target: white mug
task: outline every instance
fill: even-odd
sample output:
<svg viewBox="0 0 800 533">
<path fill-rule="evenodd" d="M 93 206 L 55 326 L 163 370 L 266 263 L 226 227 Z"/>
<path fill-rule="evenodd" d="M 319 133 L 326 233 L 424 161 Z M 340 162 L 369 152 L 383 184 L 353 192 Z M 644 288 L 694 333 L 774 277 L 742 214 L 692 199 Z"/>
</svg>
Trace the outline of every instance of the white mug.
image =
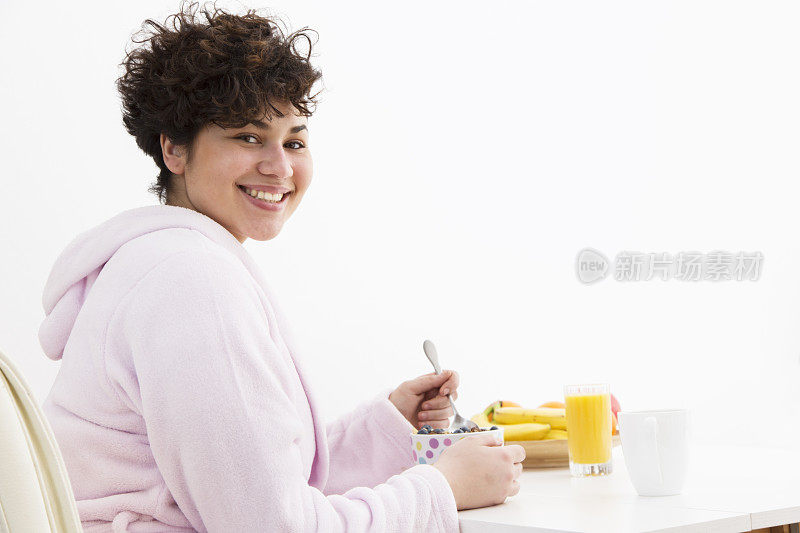
<svg viewBox="0 0 800 533">
<path fill-rule="evenodd" d="M 643 496 L 662 496 L 679 494 L 683 488 L 688 468 L 688 411 L 684 409 L 636 411 L 622 411 L 618 413 L 619 430 L 625 463 L 631 480 L 638 493 Z"/>
</svg>

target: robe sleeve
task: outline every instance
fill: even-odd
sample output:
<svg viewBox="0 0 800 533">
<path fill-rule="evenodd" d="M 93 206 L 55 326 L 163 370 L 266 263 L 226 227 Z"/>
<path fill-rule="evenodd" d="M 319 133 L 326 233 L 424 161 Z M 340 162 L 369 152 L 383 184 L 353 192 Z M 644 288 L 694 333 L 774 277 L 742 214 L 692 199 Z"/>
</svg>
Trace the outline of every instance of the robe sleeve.
<svg viewBox="0 0 800 533">
<path fill-rule="evenodd" d="M 391 390 L 385 390 L 374 398 L 361 404 L 351 412 L 341 416 L 327 426 L 327 435 L 330 457 L 330 475 L 325 489 L 325 493 L 341 493 L 355 486 L 373 486 L 413 466 L 411 442 L 410 434 L 414 431 L 413 427 L 388 399 Z"/>
</svg>

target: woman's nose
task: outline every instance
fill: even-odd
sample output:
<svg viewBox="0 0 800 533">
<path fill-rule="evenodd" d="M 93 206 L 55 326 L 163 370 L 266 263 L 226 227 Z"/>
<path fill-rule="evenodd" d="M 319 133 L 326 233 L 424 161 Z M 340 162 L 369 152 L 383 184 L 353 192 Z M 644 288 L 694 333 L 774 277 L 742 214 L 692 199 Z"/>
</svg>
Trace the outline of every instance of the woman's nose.
<svg viewBox="0 0 800 533">
<path fill-rule="evenodd" d="M 292 176 L 293 172 L 290 160 L 282 146 L 278 145 L 273 145 L 264 151 L 264 155 L 257 165 L 257 169 L 263 174 L 268 175 L 273 175 L 280 179 L 286 179 Z"/>
</svg>

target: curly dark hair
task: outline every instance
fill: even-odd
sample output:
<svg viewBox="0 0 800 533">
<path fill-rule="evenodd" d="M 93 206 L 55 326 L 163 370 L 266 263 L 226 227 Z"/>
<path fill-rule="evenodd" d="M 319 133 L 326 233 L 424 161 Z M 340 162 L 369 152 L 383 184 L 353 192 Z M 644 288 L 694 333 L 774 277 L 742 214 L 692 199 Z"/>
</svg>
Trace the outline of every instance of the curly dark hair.
<svg viewBox="0 0 800 533">
<path fill-rule="evenodd" d="M 193 141 L 204 126 L 211 123 L 224 127 L 242 127 L 254 120 L 284 115 L 273 104 L 291 103 L 302 116 L 312 116 L 319 91 L 311 96 L 310 91 L 322 74 L 310 64 L 312 42 L 307 32 L 317 33 L 307 27 L 291 33 L 280 30 L 281 19 L 259 16 L 252 8 L 243 15 L 230 14 L 212 4 L 211 12 L 205 6 L 198 12 L 198 2 L 181 1 L 179 13 L 169 16 L 163 25 L 148 18 L 142 25 L 142 30 L 132 37 L 133 42 L 144 45 L 127 52 L 123 62 L 124 72 L 115 82 L 122 99 L 123 121 L 126 130 L 135 137 L 137 145 L 159 165 L 160 173 L 148 191 L 157 195 L 164 204 L 170 191 L 172 174 L 164 163 L 159 136 L 164 133 L 174 144 L 185 147 L 187 156 L 191 161 Z M 308 49 L 304 55 L 295 45 L 300 38 L 308 41 Z M 144 37 L 136 39 L 144 31 Z"/>
</svg>

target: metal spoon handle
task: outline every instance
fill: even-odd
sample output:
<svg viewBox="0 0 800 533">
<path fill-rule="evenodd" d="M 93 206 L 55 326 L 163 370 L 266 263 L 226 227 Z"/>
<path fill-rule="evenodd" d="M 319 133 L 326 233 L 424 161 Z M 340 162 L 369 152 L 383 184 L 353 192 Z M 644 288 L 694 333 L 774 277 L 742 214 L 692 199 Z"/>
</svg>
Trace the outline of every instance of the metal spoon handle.
<svg viewBox="0 0 800 533">
<path fill-rule="evenodd" d="M 447 396 L 451 406 L 455 415 L 458 416 L 458 413 L 454 403 L 452 399 L 449 394 Z"/>
<path fill-rule="evenodd" d="M 423 344 L 423 349 L 427 357 L 432 364 L 435 370 L 436 375 L 441 373 L 441 368 L 438 359 L 438 355 L 435 347 L 431 340 L 425 340 Z"/>
<path fill-rule="evenodd" d="M 427 357 L 432 364 L 435 370 L 436 375 L 441 373 L 441 368 L 438 359 L 438 355 L 435 347 L 431 340 L 425 340 L 423 344 L 423 349 Z M 452 399 L 448 393 L 447 397 L 453 409 L 454 413 L 458 414 Z"/>
<path fill-rule="evenodd" d="M 464 427 L 468 429 L 478 428 L 478 425 L 473 421 L 465 419 L 459 415 L 452 398 L 449 393 L 447 397 L 453 410 L 454 416 L 453 422 L 449 430 L 453 430 Z M 441 374 L 442 371 L 438 359 L 438 355 L 434 344 L 429 340 L 425 340 L 423 344 L 423 349 L 427 357 L 433 366 L 436 374 Z"/>
</svg>

